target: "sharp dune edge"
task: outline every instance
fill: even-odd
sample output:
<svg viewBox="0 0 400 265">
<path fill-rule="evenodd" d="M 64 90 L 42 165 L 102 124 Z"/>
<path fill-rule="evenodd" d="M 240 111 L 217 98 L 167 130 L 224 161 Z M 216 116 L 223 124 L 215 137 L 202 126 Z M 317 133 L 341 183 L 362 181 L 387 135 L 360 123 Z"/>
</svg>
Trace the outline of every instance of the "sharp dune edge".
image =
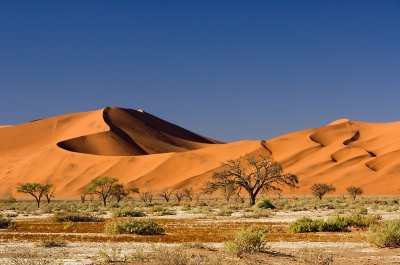
<svg viewBox="0 0 400 265">
<path fill-rule="evenodd" d="M 400 169 L 400 122 L 388 123 L 370 123 L 358 122 L 342 119 L 320 128 L 305 130 L 288 134 L 266 141 L 247 140 L 229 143 L 224 143 L 197 134 L 165 121 L 143 111 L 130 110 L 113 107 L 108 107 L 97 111 L 69 114 L 12 126 L 0 126 L 0 192 L 12 192 L 17 198 L 22 195 L 15 192 L 18 183 L 29 182 L 51 183 L 55 185 L 57 198 L 77 198 L 84 187 L 94 178 L 105 175 L 118 178 L 126 185 L 138 187 L 142 190 L 176 189 L 186 186 L 201 188 L 211 175 L 214 170 L 218 170 L 223 162 L 229 159 L 235 159 L 247 153 L 258 155 L 271 155 L 284 166 L 285 171 L 297 174 L 300 180 L 300 187 L 295 190 L 286 190 L 285 194 L 309 194 L 309 187 L 315 182 L 326 182 L 334 184 L 337 188 L 337 194 L 344 194 L 348 185 L 361 186 L 368 195 L 394 195 L 400 193 L 400 178 L 398 173 Z"/>
</svg>

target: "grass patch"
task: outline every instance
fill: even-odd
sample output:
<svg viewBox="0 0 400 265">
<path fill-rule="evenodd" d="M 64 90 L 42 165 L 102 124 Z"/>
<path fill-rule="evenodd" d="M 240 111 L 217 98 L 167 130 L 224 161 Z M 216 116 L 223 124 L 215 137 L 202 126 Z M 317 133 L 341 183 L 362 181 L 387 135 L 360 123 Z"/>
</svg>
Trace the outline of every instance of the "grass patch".
<svg viewBox="0 0 400 265">
<path fill-rule="evenodd" d="M 161 235 L 165 234 L 165 230 L 159 224 L 152 220 L 144 220 L 128 219 L 130 220 L 114 221 L 108 222 L 105 227 L 105 232 L 113 234 L 128 234 L 149 235 Z"/>
</svg>

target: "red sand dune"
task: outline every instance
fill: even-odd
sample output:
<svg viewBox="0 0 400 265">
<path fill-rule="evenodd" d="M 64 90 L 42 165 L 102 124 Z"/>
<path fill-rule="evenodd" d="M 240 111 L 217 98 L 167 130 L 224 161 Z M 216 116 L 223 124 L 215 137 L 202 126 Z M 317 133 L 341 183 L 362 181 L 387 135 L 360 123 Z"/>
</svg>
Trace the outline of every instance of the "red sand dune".
<svg viewBox="0 0 400 265">
<path fill-rule="evenodd" d="M 201 188 L 214 170 L 218 169 L 225 160 L 238 158 L 246 153 L 270 155 L 282 163 L 286 171 L 298 174 L 300 181 L 299 189 L 286 191 L 286 193 L 309 194 L 309 186 L 316 182 L 327 182 L 336 185 L 338 194 L 344 194 L 348 185 L 362 186 L 367 194 L 400 194 L 400 181 L 397 175 L 400 168 L 400 144 L 397 140 L 400 133 L 400 122 L 377 124 L 339 120 L 324 127 L 291 133 L 268 141 L 257 141 L 251 140 L 228 143 L 223 143 L 194 133 L 142 111 L 109 107 L 98 111 L 64 115 L 13 126 L 0 127 L 0 192 L 10 191 L 17 197 L 22 195 L 15 192 L 18 183 L 29 182 L 51 183 L 55 185 L 57 198 L 77 198 L 81 190 L 94 178 L 105 175 L 118 178 L 126 185 L 138 187 L 142 190 L 157 190 L 165 188 L 180 188 L 185 186 Z"/>
</svg>

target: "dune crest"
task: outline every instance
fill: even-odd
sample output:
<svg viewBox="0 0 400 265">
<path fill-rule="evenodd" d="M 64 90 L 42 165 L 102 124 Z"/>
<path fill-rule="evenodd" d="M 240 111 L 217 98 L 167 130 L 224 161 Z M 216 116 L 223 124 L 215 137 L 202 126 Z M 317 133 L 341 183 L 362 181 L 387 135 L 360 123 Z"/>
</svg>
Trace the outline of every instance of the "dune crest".
<svg viewBox="0 0 400 265">
<path fill-rule="evenodd" d="M 271 155 L 282 164 L 286 172 L 292 172 L 300 177 L 300 185 L 298 189 L 285 191 L 286 193 L 309 194 L 309 186 L 317 182 L 328 182 L 336 186 L 338 194 L 344 194 L 347 185 L 357 185 L 362 187 L 367 194 L 399 194 L 399 185 L 398 170 L 400 166 L 400 144 L 397 140 L 400 134 L 400 123 L 366 123 L 341 119 L 323 127 L 290 133 L 273 139 L 260 141 L 248 140 L 229 143 L 224 143 L 195 133 L 156 117 L 142 110 L 134 110 L 111 107 L 95 111 L 69 114 L 34 121 L 19 125 L 0 127 L 0 192 L 9 191 L 18 196 L 15 192 L 18 183 L 27 182 L 53 183 L 56 188 L 57 198 L 77 198 L 81 192 L 93 178 L 105 175 L 118 178 L 126 185 L 138 187 L 142 190 L 159 190 L 165 188 L 177 189 L 187 186 L 200 189 L 213 173 L 221 167 L 221 163 L 229 159 L 236 159 L 246 154 L 261 155 Z"/>
</svg>

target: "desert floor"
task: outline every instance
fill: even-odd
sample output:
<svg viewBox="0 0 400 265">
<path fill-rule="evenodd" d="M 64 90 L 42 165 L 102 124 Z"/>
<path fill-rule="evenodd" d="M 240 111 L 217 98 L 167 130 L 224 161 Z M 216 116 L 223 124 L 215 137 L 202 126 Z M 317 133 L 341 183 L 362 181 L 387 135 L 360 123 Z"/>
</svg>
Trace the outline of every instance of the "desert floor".
<svg viewBox="0 0 400 265">
<path fill-rule="evenodd" d="M 146 212 L 147 216 L 137 218 L 154 220 L 165 229 L 166 235 L 147 236 L 126 234 L 120 235 L 112 235 L 104 232 L 104 227 L 107 222 L 123 219 L 112 215 L 117 206 L 105 208 L 95 203 L 91 204 L 93 214 L 104 218 L 104 222 L 56 222 L 50 218 L 55 210 L 64 210 L 68 204 L 79 208 L 80 202 L 51 202 L 49 206 L 44 203 L 41 210 L 36 210 L 31 202 L 2 205 L 2 214 L 10 216 L 15 223 L 15 227 L 11 229 L 0 229 L 0 264 L 104 264 L 108 263 L 127 264 L 350 264 L 400 264 L 400 248 L 380 248 L 368 243 L 368 229 L 352 229 L 348 232 L 328 232 L 294 233 L 289 230 L 289 225 L 297 219 L 305 216 L 324 219 L 334 216 L 347 214 L 356 211 L 365 206 L 369 214 L 378 214 L 385 220 L 400 218 L 400 214 L 397 200 L 392 198 L 378 199 L 359 199 L 354 203 L 349 199 L 331 198 L 320 201 L 312 198 L 306 199 L 273 199 L 278 209 L 268 209 L 256 210 L 240 204 L 210 203 L 200 203 L 188 202 L 177 205 L 159 203 L 149 206 L 139 203 L 125 202 L 121 207 L 131 207 Z M 250 225 L 266 226 L 269 231 L 265 239 L 267 250 L 262 253 L 245 254 L 239 257 L 224 252 L 224 242 L 231 240 L 236 232 L 241 228 Z M 63 242 L 63 247 L 51 247 L 40 245 L 42 241 Z"/>
</svg>

